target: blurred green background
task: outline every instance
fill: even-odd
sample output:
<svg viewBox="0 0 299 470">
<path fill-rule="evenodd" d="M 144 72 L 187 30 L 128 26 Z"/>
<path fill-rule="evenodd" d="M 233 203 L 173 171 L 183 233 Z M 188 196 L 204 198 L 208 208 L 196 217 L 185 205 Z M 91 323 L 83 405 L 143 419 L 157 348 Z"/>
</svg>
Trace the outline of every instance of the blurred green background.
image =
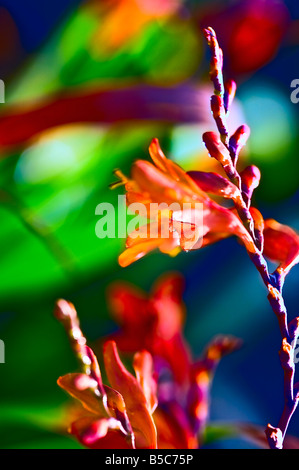
<svg viewBox="0 0 299 470">
<path fill-rule="evenodd" d="M 157 277 L 165 271 L 179 270 L 186 278 L 185 300 L 187 307 L 186 337 L 196 357 L 213 335 L 221 333 L 233 334 L 243 339 L 243 347 L 221 363 L 213 384 L 211 407 L 211 421 L 245 421 L 261 425 L 278 423 L 282 404 L 282 375 L 277 352 L 280 346 L 280 336 L 276 321 L 267 302 L 265 289 L 242 247 L 233 238 L 194 253 L 182 254 L 173 259 L 156 252 L 124 270 L 118 266 L 117 257 L 124 247 L 124 239 L 98 239 L 95 234 L 95 207 L 103 201 L 116 205 L 121 190 L 110 191 L 107 186 L 114 180 L 113 170 L 120 167 L 127 175 L 135 158 L 148 158 L 148 145 L 153 137 L 158 137 L 165 152 L 186 169 L 216 170 L 215 163 L 208 158 L 201 141 L 202 132 L 216 128 L 209 113 L 209 99 L 212 89 L 208 76 L 209 56 L 201 32 L 203 26 L 214 26 L 224 51 L 224 74 L 238 82 L 237 96 L 229 121 L 231 131 L 245 121 L 251 128 L 251 137 L 240 163 L 241 168 L 250 161 L 262 170 L 262 180 L 255 197 L 255 203 L 265 215 L 298 229 L 299 173 L 299 106 L 290 101 L 290 82 L 299 76 L 299 6 L 297 0 L 211 1 L 155 0 L 44 1 L 0 1 L 1 46 L 0 51 L 0 77 L 5 83 L 5 103 L 0 105 L 0 322 L 0 338 L 5 342 L 5 363 L 0 365 L 0 448 L 76 448 L 80 445 L 57 429 L 67 398 L 56 384 L 58 376 L 76 370 L 77 366 L 63 329 L 52 316 L 55 299 L 62 297 L 74 302 L 80 316 L 82 328 L 91 344 L 115 328 L 107 308 L 106 288 L 114 280 L 125 279 L 148 291 Z M 297 315 L 298 268 L 294 268 L 286 282 L 285 295 L 291 318 Z M 251 444 L 235 437 L 208 445 L 213 447 L 252 448 Z M 299 436 L 298 413 L 291 422 L 290 433 Z"/>
</svg>

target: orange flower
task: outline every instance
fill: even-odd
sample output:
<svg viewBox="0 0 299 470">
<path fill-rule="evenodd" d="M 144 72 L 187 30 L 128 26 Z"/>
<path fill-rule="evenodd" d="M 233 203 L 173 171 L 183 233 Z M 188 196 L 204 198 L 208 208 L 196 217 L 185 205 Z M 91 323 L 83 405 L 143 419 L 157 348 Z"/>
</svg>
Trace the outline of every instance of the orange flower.
<svg viewBox="0 0 299 470">
<path fill-rule="evenodd" d="M 256 247 L 251 237 L 239 218 L 234 211 L 220 205 L 211 198 L 208 193 L 227 198 L 241 200 L 240 191 L 234 184 L 217 174 L 213 173 L 191 172 L 187 173 L 175 163 L 165 157 L 161 149 L 158 140 L 154 139 L 150 145 L 149 150 L 153 163 L 141 160 L 136 161 L 132 167 L 132 178 L 128 179 L 118 170 L 114 173 L 120 178 L 120 183 L 125 185 L 127 205 L 137 202 L 143 204 L 149 217 L 153 214 L 152 208 L 154 204 L 166 204 L 170 209 L 165 208 L 161 213 L 157 211 L 149 223 L 129 234 L 126 244 L 127 248 L 119 257 L 120 266 L 127 266 L 147 253 L 157 248 L 162 252 L 174 255 L 181 251 L 195 249 L 231 235 L 237 235 L 245 245 L 247 250 L 252 253 L 256 252 Z M 206 136 L 213 146 L 212 150 L 224 159 L 228 153 L 227 148 L 219 141 L 215 137 L 214 133 L 206 133 L 214 135 Z M 110 185 L 114 188 L 119 182 Z M 165 233 L 165 224 L 168 228 Z"/>
<path fill-rule="evenodd" d="M 188 378 L 188 371 L 191 359 L 189 348 L 184 340 L 182 332 L 185 316 L 185 307 L 182 300 L 183 287 L 184 283 L 182 278 L 178 273 L 168 274 L 157 281 L 149 295 L 126 282 L 117 282 L 110 286 L 108 293 L 108 300 L 113 317 L 122 328 L 110 337 L 116 342 L 119 350 L 124 353 L 132 353 L 144 348 L 150 352 L 153 357 L 156 370 L 163 369 L 165 363 L 169 367 L 174 378 L 177 383 L 185 383 Z"/>
<path fill-rule="evenodd" d="M 129 373 L 119 358 L 116 345 L 113 341 L 106 342 L 104 346 L 104 358 L 106 374 L 112 388 L 103 384 L 100 369 L 96 357 L 91 349 L 86 345 L 86 341 L 80 329 L 78 318 L 73 305 L 63 300 L 57 302 L 55 314 L 63 322 L 84 372 L 68 374 L 58 379 L 58 385 L 81 403 L 81 417 L 71 424 L 69 431 L 84 445 L 91 448 L 157 448 L 156 428 L 152 416 L 156 404 L 155 393 L 155 383 L 151 380 L 152 362 L 150 354 L 146 352 L 135 354 L 133 366 L 136 372 L 136 377 Z"/>
<path fill-rule="evenodd" d="M 227 336 L 220 336 L 213 339 L 207 347 L 201 359 L 194 361 L 183 334 L 185 307 L 182 300 L 183 284 L 181 276 L 175 273 L 169 273 L 160 278 L 155 284 L 149 296 L 127 283 L 119 282 L 110 287 L 109 296 L 110 306 L 114 317 L 120 325 L 120 330 L 110 336 L 123 353 L 131 353 L 143 347 L 147 349 L 152 355 L 155 375 L 157 379 L 157 391 L 158 405 L 153 416 L 157 428 L 158 448 L 197 448 L 200 444 L 201 435 L 204 429 L 208 418 L 210 402 L 210 386 L 217 365 L 222 356 L 236 349 L 240 345 L 240 341 L 235 338 Z"/>
</svg>

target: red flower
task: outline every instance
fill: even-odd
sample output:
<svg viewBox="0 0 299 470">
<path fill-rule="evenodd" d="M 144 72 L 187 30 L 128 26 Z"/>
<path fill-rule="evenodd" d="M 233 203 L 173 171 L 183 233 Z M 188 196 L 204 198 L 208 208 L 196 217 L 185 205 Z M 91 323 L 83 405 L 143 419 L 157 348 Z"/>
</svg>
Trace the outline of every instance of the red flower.
<svg viewBox="0 0 299 470">
<path fill-rule="evenodd" d="M 153 287 L 152 292 L 148 295 L 127 283 L 120 282 L 115 284 L 110 288 L 109 295 L 110 306 L 114 317 L 121 326 L 120 330 L 111 336 L 116 342 L 119 349 L 125 353 L 131 353 L 143 346 L 150 352 L 153 358 L 154 369 L 157 379 L 157 388 L 158 406 L 154 414 L 154 418 L 157 428 L 159 448 L 197 448 L 200 444 L 200 438 L 208 419 L 211 381 L 218 362 L 223 355 L 236 349 L 240 344 L 239 340 L 232 337 L 220 336 L 213 339 L 200 360 L 193 361 L 188 345 L 183 335 L 185 307 L 182 301 L 183 285 L 182 279 L 178 274 L 172 273 L 160 278 Z"/>
<path fill-rule="evenodd" d="M 229 5 L 223 5 L 223 8 L 217 9 L 215 13 L 212 11 L 202 16 L 200 22 L 202 26 L 210 25 L 218 32 L 226 58 L 226 66 L 233 75 L 253 72 L 271 60 L 277 52 L 282 42 L 284 36 L 290 23 L 290 16 L 286 6 L 285 2 L 279 0 L 274 2 L 270 0 L 245 0 L 238 2 L 233 2 Z"/>
<path fill-rule="evenodd" d="M 223 355 L 233 350 L 239 345 L 239 341 L 231 337 L 216 337 L 208 346 L 201 359 L 194 362 L 182 334 L 184 307 L 181 300 L 182 282 L 175 274 L 158 282 L 150 298 L 132 288 L 119 286 L 118 294 L 115 286 L 112 303 L 122 325 L 122 330 L 114 337 L 117 342 L 109 340 L 104 342 L 103 354 L 106 373 L 110 386 L 103 383 L 99 366 L 95 355 L 87 345 L 79 326 L 79 322 L 73 305 L 63 300 L 58 301 L 55 314 L 64 324 L 82 368 L 80 373 L 68 374 L 58 379 L 58 385 L 80 402 L 75 411 L 71 410 L 69 431 L 85 446 L 91 448 L 196 448 L 200 446 L 202 434 L 208 419 L 211 383 L 216 366 Z M 120 349 L 134 353 L 133 358 L 134 376 L 126 369 L 118 355 L 117 344 Z M 136 349 L 141 346 L 142 350 L 136 353 Z M 135 318 L 137 325 L 133 327 Z"/>
<path fill-rule="evenodd" d="M 201 446 L 203 436 L 209 416 L 210 402 L 210 389 L 214 374 L 219 361 L 223 356 L 239 347 L 240 341 L 235 338 L 227 336 L 218 336 L 211 341 L 204 352 L 201 359 L 193 362 L 188 366 L 186 363 L 186 369 L 188 369 L 188 379 L 186 384 L 175 384 L 164 382 L 158 384 L 158 401 L 159 405 L 154 414 L 154 419 L 157 427 L 158 443 L 158 448 L 197 448 Z"/>
<path fill-rule="evenodd" d="M 299 235 L 291 228 L 286 225 L 283 225 L 272 219 L 265 220 L 264 235 L 265 244 L 264 251 L 265 256 L 272 260 L 280 263 L 277 271 L 284 277 L 289 272 L 293 266 L 299 262 Z"/>
<path fill-rule="evenodd" d="M 258 186 L 260 179 L 260 170 L 251 164 L 238 175 L 229 150 L 214 132 L 206 132 L 202 137 L 211 157 L 219 161 L 226 174 L 230 176 L 230 180 L 218 174 L 199 171 L 184 172 L 178 165 L 166 158 L 161 149 L 157 139 L 152 140 L 149 150 L 154 164 L 140 160 L 134 163 L 132 169 L 132 179 L 127 179 L 120 171 L 115 172 L 125 186 L 127 203 L 142 202 L 149 214 L 152 203 L 177 204 L 172 211 L 165 211 L 159 219 L 158 212 L 149 223 L 129 234 L 126 243 L 126 249 L 119 257 L 120 266 L 126 266 L 157 248 L 164 253 L 175 255 L 181 250 L 186 251 L 197 249 L 235 234 L 245 246 L 249 254 L 257 259 L 262 255 L 280 263 L 275 275 L 279 278 L 277 286 L 282 282 L 284 277 L 299 260 L 299 235 L 288 226 L 280 224 L 272 219 L 264 220 L 260 212 L 255 207 L 250 207 L 253 190 Z M 241 126 L 229 141 L 236 155 L 250 133 L 246 126 Z M 211 197 L 229 199 L 235 206 L 227 209 Z M 201 217 L 195 216 L 199 210 L 197 203 L 202 204 Z"/>
<path fill-rule="evenodd" d="M 156 428 L 152 416 L 156 403 L 154 392 L 154 383 L 151 379 L 152 362 L 149 353 L 145 352 L 135 355 L 133 365 L 136 371 L 136 377 L 129 373 L 121 361 L 119 357 L 115 343 L 111 341 L 106 342 L 104 346 L 104 360 L 106 373 L 112 388 L 103 384 L 100 369 L 96 358 L 92 350 L 86 345 L 86 341 L 80 329 L 76 312 L 73 305 L 63 300 L 59 300 L 56 307 L 56 315 L 64 324 L 83 369 L 83 373 L 68 374 L 58 379 L 58 384 L 82 404 L 81 417 L 71 424 L 70 431 L 84 445 L 91 448 L 157 448 Z"/>
<path fill-rule="evenodd" d="M 182 331 L 185 317 L 185 307 L 182 300 L 183 286 L 183 278 L 178 274 L 174 273 L 160 278 L 153 288 L 152 292 L 148 295 L 126 282 L 118 282 L 111 286 L 109 290 L 108 300 L 113 317 L 121 327 L 120 331 L 112 335 L 112 339 L 116 341 L 119 350 L 125 353 L 131 353 L 143 349 L 148 350 L 153 357 L 156 367 L 162 368 L 166 364 L 170 367 L 175 379 L 179 383 L 185 381 L 188 376 L 188 369 L 190 362 L 190 351 L 183 337 Z"/>
</svg>

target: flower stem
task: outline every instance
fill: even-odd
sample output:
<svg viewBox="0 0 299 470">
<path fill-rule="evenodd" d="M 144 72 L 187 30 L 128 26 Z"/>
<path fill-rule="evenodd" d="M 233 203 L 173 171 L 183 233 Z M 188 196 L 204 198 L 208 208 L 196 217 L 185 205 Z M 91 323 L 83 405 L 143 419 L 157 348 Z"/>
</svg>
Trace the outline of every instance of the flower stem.
<svg viewBox="0 0 299 470">
<path fill-rule="evenodd" d="M 277 429 L 269 424 L 265 431 L 270 448 L 279 449 L 283 448 L 283 441 L 291 418 L 297 407 L 299 399 L 299 392 L 294 398 L 294 389 L 299 391 L 299 383 L 294 385 L 295 364 L 293 360 L 295 343 L 298 336 L 298 327 L 296 334 L 290 334 L 287 318 L 287 312 L 282 293 L 284 274 L 277 271 L 270 275 L 268 265 L 263 255 L 263 246 L 255 235 L 255 226 L 253 218 L 249 210 L 251 199 L 246 192 L 242 191 L 242 178 L 236 167 L 237 159 L 238 138 L 244 133 L 245 126 L 241 126 L 228 141 L 228 129 L 226 125 L 226 114 L 228 110 L 224 103 L 224 94 L 222 70 L 222 51 L 219 46 L 215 32 L 212 28 L 206 28 L 204 33 L 212 53 L 210 77 L 214 85 L 214 94 L 211 100 L 211 110 L 220 135 L 220 139 L 230 153 L 230 158 L 222 166 L 229 180 L 239 188 L 241 197 L 234 201 L 236 210 L 244 226 L 251 236 L 256 248 L 255 253 L 249 253 L 249 257 L 257 269 L 268 291 L 268 297 L 271 307 L 277 318 L 282 338 L 282 346 L 280 352 L 281 365 L 284 371 L 284 408 Z"/>
</svg>

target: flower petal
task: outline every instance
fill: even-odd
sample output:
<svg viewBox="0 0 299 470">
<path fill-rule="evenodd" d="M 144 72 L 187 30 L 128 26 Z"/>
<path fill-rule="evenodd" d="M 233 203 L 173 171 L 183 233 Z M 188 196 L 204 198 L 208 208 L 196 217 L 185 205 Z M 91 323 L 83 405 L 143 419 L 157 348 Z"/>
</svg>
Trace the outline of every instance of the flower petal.
<svg viewBox="0 0 299 470">
<path fill-rule="evenodd" d="M 262 253 L 264 249 L 264 220 L 262 215 L 259 210 L 253 207 L 250 207 L 250 213 L 252 217 L 254 224 L 254 230 L 257 248 L 258 247 Z"/>
<path fill-rule="evenodd" d="M 103 400 L 95 394 L 93 389 L 90 387 L 85 389 L 80 386 L 80 381 L 82 385 L 82 379 L 86 379 L 86 381 L 91 381 L 90 377 L 84 374 L 75 373 L 71 373 L 63 376 L 59 378 L 57 382 L 59 386 L 65 390 L 73 397 L 77 399 L 81 402 L 85 409 L 101 417 L 107 417 L 109 416 L 104 405 L 103 404 Z"/>
<path fill-rule="evenodd" d="M 132 430 L 127 414 L 125 403 L 123 398 L 121 394 L 116 390 L 104 384 L 104 388 L 107 396 L 107 407 L 111 416 L 117 419 L 121 424 L 124 431 L 128 434 L 132 434 Z"/>
<path fill-rule="evenodd" d="M 272 219 L 265 220 L 264 239 L 265 244 L 264 247 L 264 255 L 273 261 L 279 262 L 280 264 L 279 269 L 285 274 L 287 274 L 293 266 L 299 262 L 299 235 L 287 225 L 283 225 Z"/>
<path fill-rule="evenodd" d="M 158 449 L 194 449 L 198 447 L 198 441 L 192 430 L 184 409 L 179 404 L 173 400 L 164 407 L 158 407 L 154 414 L 154 417 L 157 428 L 158 438 Z"/>
<path fill-rule="evenodd" d="M 78 440 L 86 447 L 94 449 L 133 449 L 133 444 L 129 437 L 119 430 L 117 421 L 113 418 L 96 420 L 87 417 L 79 419 L 72 424 L 70 430 L 71 434 L 75 435 Z"/>
<path fill-rule="evenodd" d="M 135 436 L 136 448 L 157 448 L 157 437 L 155 425 L 152 417 L 148 409 L 147 401 L 141 387 L 136 378 L 129 373 L 119 358 L 115 342 L 109 341 L 104 344 L 104 357 L 105 367 L 108 379 L 113 388 L 117 389 L 123 397 L 126 405 L 128 416 Z"/>
<path fill-rule="evenodd" d="M 173 239 L 166 240 L 156 238 L 152 240 L 146 240 L 135 245 L 131 246 L 127 249 L 119 256 L 118 261 L 121 267 L 126 267 L 139 259 L 143 257 L 148 253 L 155 250 L 155 249 L 159 248 L 161 252 L 167 253 L 171 254 L 175 249 L 178 245 L 177 240 Z"/>
<path fill-rule="evenodd" d="M 149 411 L 152 415 L 158 404 L 157 393 L 157 384 L 153 377 L 153 362 L 152 357 L 150 353 L 146 351 L 137 352 L 134 356 L 133 367 L 138 381 L 143 391 L 147 401 Z"/>
<path fill-rule="evenodd" d="M 191 355 L 188 347 L 183 337 L 182 333 L 185 317 L 185 306 L 182 299 L 184 282 L 181 276 L 176 273 L 168 274 L 160 279 L 153 290 L 150 302 L 153 309 L 156 313 L 157 320 L 156 327 L 152 340 L 152 346 L 151 353 L 156 357 L 164 359 L 163 365 L 169 368 L 175 381 L 180 384 L 185 383 L 188 378 Z"/>
<path fill-rule="evenodd" d="M 231 235 L 236 235 L 244 244 L 247 250 L 251 253 L 255 253 L 257 249 L 251 237 L 234 210 L 230 210 L 215 203 L 213 206 L 208 207 L 204 207 L 202 218 L 203 223 L 200 231 L 200 235 L 198 238 L 198 243 L 195 243 L 192 248 L 194 250 L 206 245 L 209 243 L 225 238 Z M 190 210 L 178 211 L 173 214 L 176 218 L 176 220 L 186 221 L 200 219 L 196 215 L 192 215 L 193 209 Z"/>
<path fill-rule="evenodd" d="M 167 164 L 167 159 L 162 150 L 160 146 L 159 142 L 157 138 L 154 138 L 151 143 L 149 147 L 149 152 L 152 159 L 154 163 L 161 171 L 166 172 L 167 172 L 168 169 Z"/>
<path fill-rule="evenodd" d="M 204 192 L 200 190 L 190 177 L 181 169 L 173 163 L 171 165 L 172 171 L 165 173 L 151 163 L 143 160 L 137 160 L 132 167 L 132 177 L 142 192 L 150 195 L 153 202 L 161 202 L 169 204 L 173 202 L 181 203 L 184 202 L 191 202 L 195 199 L 201 202 L 205 200 L 210 200 Z M 174 171 L 178 176 L 174 178 L 172 175 Z M 174 165 L 176 169 L 174 170 Z"/>
<path fill-rule="evenodd" d="M 240 340 L 234 337 L 221 335 L 215 337 L 207 347 L 203 355 L 202 359 L 194 363 L 190 370 L 190 378 L 191 384 L 188 391 L 187 404 L 188 402 L 188 410 L 193 430 L 197 434 L 198 432 L 202 433 L 206 425 L 209 411 L 210 393 L 210 388 L 214 373 L 221 358 L 225 355 L 239 348 L 240 344 Z"/>
<path fill-rule="evenodd" d="M 198 248 L 201 240 L 202 240 L 202 227 L 191 223 L 178 221 L 174 220 L 173 225 L 175 232 L 179 234 L 179 242 L 180 246 L 184 251 L 188 251 L 193 249 L 196 244 Z"/>
<path fill-rule="evenodd" d="M 198 193 L 198 189 L 186 172 L 178 165 L 174 162 L 166 157 L 161 149 L 158 139 L 154 138 L 152 141 L 149 148 L 149 152 L 152 159 L 156 166 L 162 171 L 168 174 L 176 181 L 186 185 L 192 190 Z"/>
<path fill-rule="evenodd" d="M 127 239 L 126 244 L 128 248 L 119 256 L 118 261 L 121 267 L 125 267 L 144 256 L 151 251 L 158 249 L 163 253 L 167 253 L 171 255 L 177 254 L 177 250 L 180 245 L 180 241 L 176 232 L 171 228 L 172 224 L 168 218 L 163 217 L 162 222 L 152 222 L 139 228 L 130 234 Z"/>
</svg>

